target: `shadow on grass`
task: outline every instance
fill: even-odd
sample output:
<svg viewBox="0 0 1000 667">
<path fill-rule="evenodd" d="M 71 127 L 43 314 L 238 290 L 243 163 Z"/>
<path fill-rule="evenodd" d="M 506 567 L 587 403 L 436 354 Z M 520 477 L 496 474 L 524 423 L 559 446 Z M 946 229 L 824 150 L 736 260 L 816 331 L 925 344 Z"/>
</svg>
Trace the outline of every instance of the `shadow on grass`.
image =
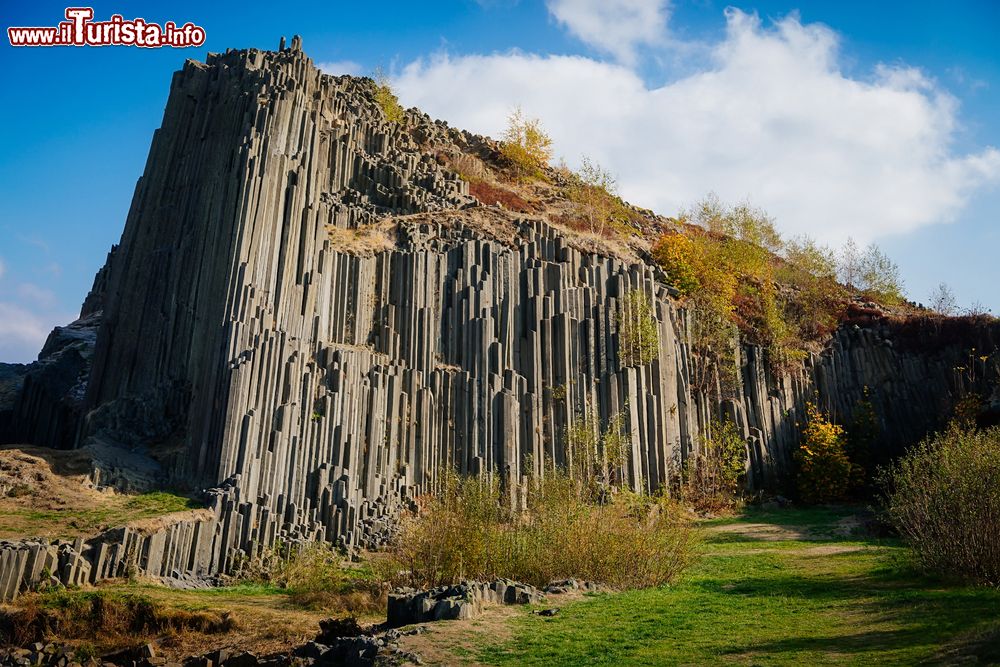
<svg viewBox="0 0 1000 667">
<path fill-rule="evenodd" d="M 983 633 L 991 619 L 1000 619 L 1000 590 L 970 587 L 925 576 L 916 569 L 908 550 L 893 539 L 834 533 L 842 519 L 858 513 L 858 507 L 793 510 L 750 511 L 738 519 L 707 521 L 703 556 L 679 584 L 661 589 L 624 592 L 569 606 L 543 626 L 536 618 L 519 619 L 514 640 L 478 652 L 480 660 L 496 664 L 658 664 L 713 664 L 724 661 L 795 665 L 828 662 L 915 664 L 935 656 L 988 657 L 1000 634 Z M 760 538 L 765 524 L 795 528 L 786 539 Z M 802 540 L 793 536 L 808 532 L 823 538 Z M 719 531 L 712 527 L 746 523 Z"/>
<path fill-rule="evenodd" d="M 907 566 L 898 567 L 873 567 L 866 572 L 802 574 L 785 570 L 775 570 L 762 576 L 746 577 L 730 582 L 712 578 L 689 584 L 710 594 L 743 598 L 740 607 L 751 608 L 767 604 L 768 598 L 777 598 L 794 608 L 825 613 L 842 613 L 845 619 L 856 618 L 875 628 L 863 631 L 833 632 L 816 636 L 807 632 L 761 642 L 740 640 L 723 649 L 725 654 L 836 653 L 870 653 L 874 651 L 912 650 L 918 647 L 938 647 L 957 636 L 974 630 L 990 620 L 1000 618 L 1000 592 L 991 589 L 967 587 L 927 577 Z M 864 569 L 867 558 L 859 560 L 857 552 L 824 556 L 828 560 L 854 560 L 853 568 Z"/>
</svg>

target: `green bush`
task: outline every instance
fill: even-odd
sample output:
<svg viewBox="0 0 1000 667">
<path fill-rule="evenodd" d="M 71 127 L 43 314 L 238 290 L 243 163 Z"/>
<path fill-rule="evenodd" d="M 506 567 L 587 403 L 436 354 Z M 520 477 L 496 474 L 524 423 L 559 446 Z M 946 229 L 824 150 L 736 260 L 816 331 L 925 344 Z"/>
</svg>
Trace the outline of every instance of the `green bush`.
<svg viewBox="0 0 1000 667">
<path fill-rule="evenodd" d="M 511 499 L 496 481 L 445 475 L 442 492 L 427 500 L 423 512 L 404 521 L 402 534 L 382 567 L 397 574 L 398 582 L 418 586 L 432 586 L 455 583 L 462 579 L 490 579 L 504 577 L 541 586 L 553 580 L 574 577 L 624 588 L 655 586 L 673 581 L 692 559 L 693 533 L 686 515 L 669 499 L 620 492 L 600 503 L 590 495 L 585 484 L 558 470 L 547 470 L 543 479 L 531 481 L 524 512 L 512 507 Z"/>
<path fill-rule="evenodd" d="M 344 566 L 344 556 L 329 544 L 322 541 L 293 545 L 280 545 L 263 551 L 260 556 L 237 563 L 233 577 L 234 582 L 271 586 L 288 591 L 292 604 L 309 609 L 322 609 L 330 611 L 358 613 L 379 611 L 383 599 L 384 585 L 369 574 L 365 576 L 357 570 L 351 570 Z"/>
<path fill-rule="evenodd" d="M 882 481 L 887 491 L 886 506 L 890 520 L 910 544 L 923 567 L 934 573 L 956 575 L 994 586 L 1000 586 L 1000 426 L 984 430 L 967 429 L 954 424 L 944 432 L 929 438 L 915 447 L 883 473 Z"/>
<path fill-rule="evenodd" d="M 684 501 L 696 511 L 702 513 L 715 513 L 733 510 L 740 505 L 742 498 L 741 488 L 745 477 L 747 462 L 746 442 L 735 423 L 729 420 L 714 422 L 709 432 L 702 434 L 698 451 L 692 452 L 685 465 L 681 490 Z"/>
<path fill-rule="evenodd" d="M 564 437 L 567 462 L 565 467 L 571 475 L 587 487 L 587 492 L 595 496 L 611 486 L 621 486 L 624 468 L 626 450 L 630 442 L 625 427 L 625 414 L 621 411 L 610 418 L 602 431 L 595 410 L 587 409 L 589 417 L 578 413 L 565 428 Z"/>
</svg>

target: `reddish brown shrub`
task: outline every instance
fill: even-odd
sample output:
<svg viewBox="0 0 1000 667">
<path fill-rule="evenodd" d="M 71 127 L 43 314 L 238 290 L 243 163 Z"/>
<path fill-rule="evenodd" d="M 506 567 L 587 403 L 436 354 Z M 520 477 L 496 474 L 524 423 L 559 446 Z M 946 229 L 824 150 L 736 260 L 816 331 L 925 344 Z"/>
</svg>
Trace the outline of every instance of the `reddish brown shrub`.
<svg viewBox="0 0 1000 667">
<path fill-rule="evenodd" d="M 485 205 L 494 205 L 498 203 L 508 210 L 523 213 L 533 212 L 535 208 L 525 199 L 511 190 L 491 184 L 485 181 L 475 181 L 470 183 L 469 191 L 471 195 Z"/>
</svg>

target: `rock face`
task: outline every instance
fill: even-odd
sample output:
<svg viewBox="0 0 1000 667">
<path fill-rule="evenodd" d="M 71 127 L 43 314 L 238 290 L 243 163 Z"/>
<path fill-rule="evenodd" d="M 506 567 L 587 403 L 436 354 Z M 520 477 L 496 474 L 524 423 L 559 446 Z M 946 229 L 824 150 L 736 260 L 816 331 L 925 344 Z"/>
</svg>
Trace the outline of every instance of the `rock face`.
<svg viewBox="0 0 1000 667">
<path fill-rule="evenodd" d="M 95 537 L 69 540 L 31 538 L 20 540 L 0 540 L 0 601 L 11 601 L 21 592 L 38 583 L 50 583 L 72 586 L 96 583 L 103 580 L 143 574 L 180 587 L 195 586 L 210 573 L 219 571 L 218 555 L 222 550 L 217 542 L 225 536 L 224 521 L 220 523 L 224 504 L 216 499 L 211 508 L 185 520 L 172 521 L 154 530 L 130 528 L 113 529 Z"/>
<path fill-rule="evenodd" d="M 220 487 L 205 558 L 189 556 L 178 572 L 224 571 L 239 552 L 251 555 L 277 541 L 324 539 L 352 547 L 376 544 L 391 535 L 399 507 L 432 487 L 442 466 L 470 474 L 497 474 L 514 490 L 546 461 L 569 462 L 565 428 L 580 419 L 596 431 L 620 423 L 628 447 L 617 474 L 635 489 L 656 490 L 677 470 L 714 419 L 729 414 L 747 435 L 753 484 L 776 484 L 786 475 L 804 400 L 814 394 L 844 422 L 868 386 L 889 448 L 916 438 L 938 422 L 967 384 L 984 391 L 996 383 L 996 364 L 969 378 L 955 371 L 975 345 L 994 345 L 997 333 L 990 327 L 928 349 L 887 325 L 843 328 L 824 354 L 811 357 L 792 373 L 775 378 L 758 348 L 741 347 L 739 385 L 724 399 L 716 382 L 693 381 L 700 363 L 687 344 L 692 315 L 674 303 L 658 268 L 579 250 L 549 223 L 476 206 L 464 181 L 438 164 L 432 146 L 475 147 L 483 140 L 410 110 L 402 123 L 387 123 L 368 80 L 320 74 L 294 41 L 291 49 L 229 51 L 186 66 L 175 74 L 168 103 L 135 194 L 120 244 L 98 276 L 83 313 L 86 327 L 101 322 L 89 369 L 81 361 L 91 352 L 76 348 L 81 364 L 66 363 L 51 386 L 28 376 L 6 435 L 54 446 L 92 446 L 114 469 L 117 453 L 150 459 L 160 482 L 195 489 Z M 622 363 L 618 320 L 624 297 L 637 291 L 651 302 L 659 342 L 649 363 Z M 348 242 L 386 216 L 396 216 L 384 244 L 359 249 Z M 85 388 L 70 417 L 60 417 L 61 401 Z M 84 326 L 75 322 L 59 336 L 75 336 Z M 505 234 L 482 221 L 503 219 Z"/>
<path fill-rule="evenodd" d="M 57 327 L 50 333 L 36 361 L 26 365 L 0 364 L 0 443 L 29 443 L 56 448 L 72 446 L 76 442 L 98 329 L 101 322 L 108 275 L 115 253 L 113 247 L 103 268 L 98 271 L 92 288 L 85 300 L 78 319 L 64 327 Z"/>
</svg>

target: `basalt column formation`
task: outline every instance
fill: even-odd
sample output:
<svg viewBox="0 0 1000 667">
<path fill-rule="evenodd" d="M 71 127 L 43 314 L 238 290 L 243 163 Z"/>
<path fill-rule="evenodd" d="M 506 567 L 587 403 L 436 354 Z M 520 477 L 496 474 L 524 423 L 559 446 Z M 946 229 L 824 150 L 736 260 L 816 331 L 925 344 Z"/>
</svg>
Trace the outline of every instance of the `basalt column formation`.
<svg viewBox="0 0 1000 667">
<path fill-rule="evenodd" d="M 868 395 L 893 446 L 921 437 L 965 390 L 987 393 L 997 380 L 994 366 L 971 378 L 957 372 L 973 345 L 995 348 L 996 331 L 980 330 L 974 340 L 946 340 L 930 351 L 890 326 L 844 327 L 821 355 L 813 355 L 793 371 L 774 376 L 760 348 L 739 346 L 737 386 L 719 391 L 688 346 L 693 315 L 675 302 L 657 266 L 584 250 L 546 220 L 482 205 L 468 195 L 468 184 L 434 158 L 437 146 L 468 150 L 485 141 L 410 110 L 401 122 L 387 122 L 370 80 L 322 74 L 294 41 L 288 49 L 231 51 L 188 63 L 174 76 L 162 126 L 156 133 L 120 242 L 96 280 L 81 321 L 62 330 L 32 371 L 8 419 L 15 437 L 55 446 L 87 447 L 98 463 L 94 481 L 132 488 L 160 484 L 210 491 L 210 516 L 178 525 L 165 537 L 110 534 L 89 542 L 32 549 L 66 563 L 72 578 L 100 578 L 133 567 L 163 576 L 204 575 L 226 570 L 240 551 L 249 556 L 279 540 L 327 540 L 351 547 L 374 545 L 390 536 L 399 508 L 433 487 L 441 469 L 498 477 L 518 490 L 549 461 L 566 465 L 574 455 L 566 433 L 583 425 L 597 438 L 609 428 L 619 429 L 625 446 L 615 474 L 637 490 L 657 490 L 676 473 L 714 420 L 728 414 L 747 437 L 751 482 L 760 487 L 786 479 L 804 402 L 813 396 L 845 423 L 858 401 Z M 658 344 L 649 358 L 639 361 L 621 356 L 623 303 L 638 294 L 649 302 Z M 14 544 L 6 557 L 24 573 L 46 569 Z M 372 230 L 380 241 L 363 247 L 343 241 Z M 64 388 L 75 397 L 55 410 L 51 402 Z M 58 428 L 44 427 L 45 415 L 58 415 Z"/>
</svg>

